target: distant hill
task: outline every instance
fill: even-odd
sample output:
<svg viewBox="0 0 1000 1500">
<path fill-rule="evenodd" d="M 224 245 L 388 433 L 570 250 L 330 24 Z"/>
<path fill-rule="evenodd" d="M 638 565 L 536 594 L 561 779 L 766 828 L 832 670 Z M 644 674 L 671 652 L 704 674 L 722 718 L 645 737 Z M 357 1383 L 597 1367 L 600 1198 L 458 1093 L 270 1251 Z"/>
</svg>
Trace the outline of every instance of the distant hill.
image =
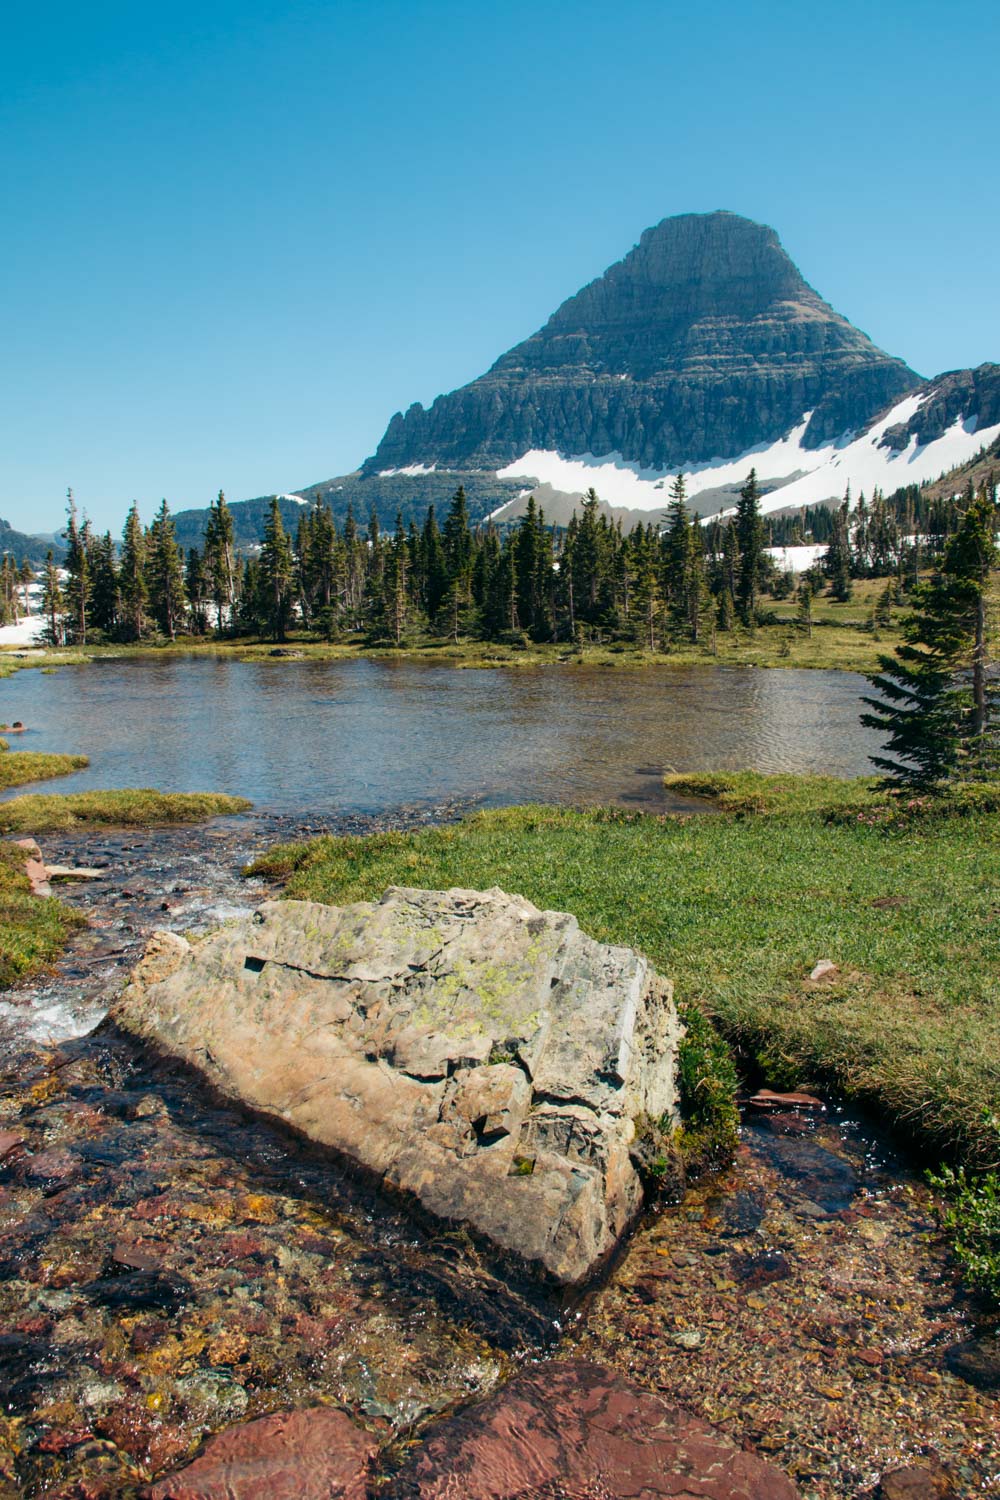
<svg viewBox="0 0 1000 1500">
<path fill-rule="evenodd" d="M 284 526 L 294 535 L 302 511 L 318 494 L 341 523 L 350 503 L 359 527 L 365 528 L 374 509 L 383 529 L 393 529 L 397 512 L 401 512 L 404 526 L 412 520 L 421 525 L 431 503 L 441 515 L 459 484 L 465 484 L 472 521 L 479 521 L 491 512 L 515 500 L 526 488 L 520 481 L 500 480 L 491 473 L 446 471 L 416 474 L 363 477 L 359 472 L 322 481 L 297 493 L 278 496 Z M 229 507 L 234 521 L 234 539 L 243 550 L 260 543 L 272 496 L 233 502 Z M 178 541 L 185 549 L 202 546 L 208 508 L 178 512 L 175 518 Z"/>
<path fill-rule="evenodd" d="M 26 557 L 36 569 L 45 562 L 47 552 L 51 549 L 54 557 L 58 562 L 65 557 L 66 549 L 64 543 L 51 536 L 31 535 L 15 530 L 7 521 L 0 519 L 0 554 L 9 553 L 20 564 Z"/>
</svg>

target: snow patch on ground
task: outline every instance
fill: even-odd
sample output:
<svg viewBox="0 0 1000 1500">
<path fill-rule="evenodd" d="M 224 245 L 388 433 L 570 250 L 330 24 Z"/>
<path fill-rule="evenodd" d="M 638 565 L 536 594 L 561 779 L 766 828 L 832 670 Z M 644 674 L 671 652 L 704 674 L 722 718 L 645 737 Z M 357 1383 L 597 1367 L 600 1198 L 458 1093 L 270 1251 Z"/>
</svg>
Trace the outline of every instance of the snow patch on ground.
<svg viewBox="0 0 1000 1500">
<path fill-rule="evenodd" d="M 21 619 L 17 625 L 9 625 L 0 627 L 0 646 L 25 646 L 37 643 L 45 626 L 45 620 L 39 616 L 32 616 Z"/>
<path fill-rule="evenodd" d="M 783 547 L 769 547 L 765 549 L 782 571 L 791 571 L 798 573 L 806 571 L 826 554 L 827 544 L 800 544 Z"/>
<path fill-rule="evenodd" d="M 762 499 L 763 512 L 818 503 L 843 497 L 849 483 L 855 500 L 862 491 L 869 496 L 876 485 L 888 494 L 905 485 L 936 479 L 940 474 L 970 459 L 1000 436 L 1000 424 L 977 430 L 975 418 L 960 418 L 938 439 L 921 447 L 914 436 L 901 452 L 879 445 L 888 428 L 909 422 L 926 398 L 926 393 L 908 395 L 861 435 L 848 434 L 839 441 L 813 450 L 801 445 L 811 413 L 804 413 L 801 422 L 777 442 L 748 449 L 735 459 L 718 459 L 684 468 L 689 499 L 715 488 L 742 484 L 753 466 L 761 483 L 788 481 Z M 567 458 L 553 451 L 532 450 L 496 473 L 498 478 L 534 480 L 566 493 L 582 493 L 592 486 L 606 503 L 638 510 L 663 511 L 674 472 L 645 469 L 614 454 L 598 458 L 587 454 Z"/>
<path fill-rule="evenodd" d="M 279 494 L 274 497 L 280 501 L 283 500 L 295 503 L 301 505 L 305 505 L 310 504 L 308 500 L 302 496 L 288 493 L 290 494 Z"/>
<path fill-rule="evenodd" d="M 399 468 L 380 471 L 378 477 L 406 476 L 411 477 L 430 474 L 436 471 L 436 464 L 426 465 L 419 463 Z"/>
</svg>

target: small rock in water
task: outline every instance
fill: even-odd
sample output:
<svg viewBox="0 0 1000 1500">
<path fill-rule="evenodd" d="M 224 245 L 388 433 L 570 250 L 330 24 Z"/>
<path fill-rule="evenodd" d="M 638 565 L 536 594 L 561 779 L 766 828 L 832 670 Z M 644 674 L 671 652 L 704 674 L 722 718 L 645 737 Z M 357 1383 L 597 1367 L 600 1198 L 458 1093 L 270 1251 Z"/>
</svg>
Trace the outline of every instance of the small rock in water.
<svg viewBox="0 0 1000 1500">
<path fill-rule="evenodd" d="M 1000 1389 L 1000 1334 L 991 1333 L 950 1346 L 945 1352 L 945 1362 L 951 1372 L 973 1385 L 986 1390 Z"/>
<path fill-rule="evenodd" d="M 25 1144 L 25 1137 L 17 1131 L 0 1131 L 0 1162 L 5 1161 L 16 1151 Z"/>
<path fill-rule="evenodd" d="M 804 1092 L 791 1092 L 783 1093 L 761 1088 L 748 1102 L 751 1108 L 763 1111 L 778 1111 L 825 1110 L 825 1105 L 819 1098 Z"/>
<path fill-rule="evenodd" d="M 893 1469 L 882 1476 L 877 1494 L 879 1500 L 949 1500 L 959 1494 L 946 1469 L 935 1459 L 931 1458 L 914 1464 Z"/>
</svg>

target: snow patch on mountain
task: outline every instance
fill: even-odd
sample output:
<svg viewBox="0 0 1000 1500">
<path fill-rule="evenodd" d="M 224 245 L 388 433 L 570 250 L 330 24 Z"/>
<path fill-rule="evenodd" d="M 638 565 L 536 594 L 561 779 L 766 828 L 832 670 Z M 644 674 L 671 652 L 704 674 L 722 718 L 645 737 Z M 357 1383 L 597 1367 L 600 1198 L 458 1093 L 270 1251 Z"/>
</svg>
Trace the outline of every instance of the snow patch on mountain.
<svg viewBox="0 0 1000 1500">
<path fill-rule="evenodd" d="M 779 441 L 750 448 L 734 459 L 718 459 L 685 468 L 687 495 L 692 501 L 706 491 L 742 484 L 753 467 L 761 484 L 776 486 L 761 501 L 765 512 L 842 498 L 849 484 L 855 499 L 863 490 L 868 496 L 877 485 L 887 494 L 905 485 L 930 480 L 968 460 L 1000 435 L 1000 424 L 977 430 L 976 418 L 958 418 L 940 438 L 921 446 L 914 435 L 902 451 L 881 444 L 887 429 L 910 422 L 926 398 L 926 392 L 903 397 L 886 415 L 860 434 L 847 434 L 838 442 L 810 450 L 801 443 L 812 413 L 806 412 L 799 423 Z M 536 480 L 566 494 L 583 493 L 592 486 L 603 502 L 636 510 L 663 512 L 674 473 L 641 468 L 616 454 L 599 457 L 588 454 L 566 457 L 552 451 L 532 450 L 496 473 L 499 479 Z"/>
</svg>

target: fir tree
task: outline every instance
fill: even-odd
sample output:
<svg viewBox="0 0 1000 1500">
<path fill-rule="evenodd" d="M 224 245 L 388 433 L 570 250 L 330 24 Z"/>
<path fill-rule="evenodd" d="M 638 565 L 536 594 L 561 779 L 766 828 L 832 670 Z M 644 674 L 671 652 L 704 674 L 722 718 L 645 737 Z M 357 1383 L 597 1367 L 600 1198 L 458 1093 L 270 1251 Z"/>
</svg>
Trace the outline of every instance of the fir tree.
<svg viewBox="0 0 1000 1500">
<path fill-rule="evenodd" d="M 760 513 L 760 495 L 755 469 L 751 469 L 746 483 L 741 491 L 733 523 L 739 558 L 735 601 L 741 622 L 752 629 L 756 626 L 764 555 L 764 529 Z"/>
<path fill-rule="evenodd" d="M 89 560 L 88 555 L 89 525 L 85 520 L 82 528 L 78 525 L 77 511 L 73 492 L 70 488 L 67 492 L 67 510 L 68 520 L 65 534 L 67 547 L 65 566 L 67 577 L 65 595 L 68 612 L 69 630 L 76 645 L 85 645 L 87 637 L 87 620 L 90 591 Z"/>
<path fill-rule="evenodd" d="M 164 498 L 148 534 L 147 570 L 154 613 L 159 629 L 173 641 L 183 622 L 186 606 L 182 555 L 177 543 L 175 526 Z"/>
<path fill-rule="evenodd" d="M 881 697 L 862 700 L 871 711 L 861 715 L 861 722 L 886 736 L 885 753 L 870 757 L 889 784 L 928 789 L 964 770 L 990 770 L 995 762 L 997 737 L 994 708 L 987 683 L 988 648 L 987 599 L 991 573 L 998 563 L 996 546 L 997 508 L 991 497 L 983 495 L 968 508 L 958 530 L 947 546 L 939 573 L 912 591 L 913 611 L 901 622 L 904 640 L 893 656 L 880 656 L 881 671 L 868 679 Z"/>
<path fill-rule="evenodd" d="M 259 591 L 261 620 L 275 641 L 284 642 L 292 610 L 295 573 L 291 544 L 285 531 L 277 498 L 272 497 L 259 562 Z"/>
<path fill-rule="evenodd" d="M 146 573 L 146 540 L 139 517 L 137 503 L 133 502 L 126 519 L 124 530 L 118 581 L 121 606 L 123 635 L 126 640 L 134 642 L 141 640 L 145 630 L 148 601 L 148 587 Z"/>
<path fill-rule="evenodd" d="M 224 611 L 232 609 L 237 600 L 233 521 L 222 490 L 219 490 L 217 499 L 210 508 L 205 532 L 203 551 L 205 569 L 208 576 L 211 595 L 216 611 L 217 634 L 223 634 Z"/>
<path fill-rule="evenodd" d="M 46 555 L 42 601 L 42 611 L 48 622 L 47 630 L 51 644 L 58 646 L 64 643 L 64 634 L 62 622 L 65 603 L 58 571 L 51 548 Z"/>
</svg>

